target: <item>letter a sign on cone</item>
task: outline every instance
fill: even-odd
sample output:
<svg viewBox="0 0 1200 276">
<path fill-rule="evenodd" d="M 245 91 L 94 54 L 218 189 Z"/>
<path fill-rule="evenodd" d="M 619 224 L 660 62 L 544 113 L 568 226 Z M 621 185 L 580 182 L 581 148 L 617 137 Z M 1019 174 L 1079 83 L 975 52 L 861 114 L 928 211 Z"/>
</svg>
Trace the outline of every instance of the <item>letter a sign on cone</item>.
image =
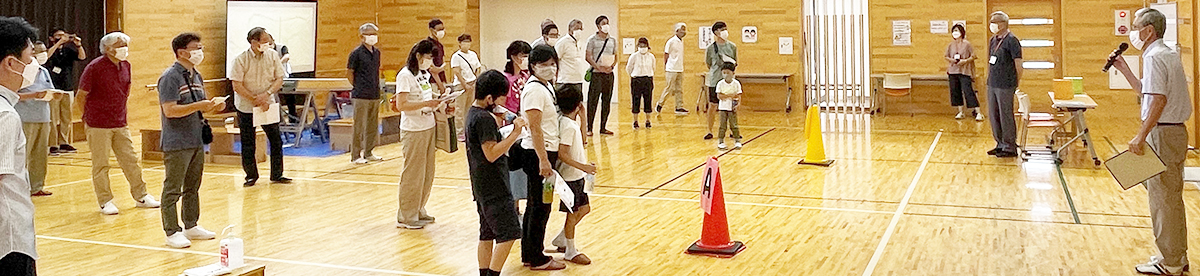
<svg viewBox="0 0 1200 276">
<path fill-rule="evenodd" d="M 731 241 L 728 228 L 719 165 L 715 157 L 711 157 L 705 165 L 700 203 L 704 212 L 702 233 L 701 238 L 687 249 L 686 253 L 724 258 L 730 258 L 747 248 L 741 241 Z"/>
</svg>

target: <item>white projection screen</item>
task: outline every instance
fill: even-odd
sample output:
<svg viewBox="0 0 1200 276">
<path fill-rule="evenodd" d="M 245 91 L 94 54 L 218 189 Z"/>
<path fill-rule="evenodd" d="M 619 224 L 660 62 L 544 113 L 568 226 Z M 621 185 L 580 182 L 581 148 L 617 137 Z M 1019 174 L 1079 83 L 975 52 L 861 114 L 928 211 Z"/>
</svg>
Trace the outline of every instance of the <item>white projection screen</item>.
<svg viewBox="0 0 1200 276">
<path fill-rule="evenodd" d="M 237 55 L 249 49 L 249 44 L 246 39 L 247 34 L 253 27 L 264 27 L 274 38 L 277 44 L 287 45 L 291 57 L 290 64 L 293 74 L 315 71 L 317 12 L 317 3 L 313 1 L 227 1 L 228 20 L 227 25 L 227 72 L 231 72 L 233 61 Z"/>
</svg>

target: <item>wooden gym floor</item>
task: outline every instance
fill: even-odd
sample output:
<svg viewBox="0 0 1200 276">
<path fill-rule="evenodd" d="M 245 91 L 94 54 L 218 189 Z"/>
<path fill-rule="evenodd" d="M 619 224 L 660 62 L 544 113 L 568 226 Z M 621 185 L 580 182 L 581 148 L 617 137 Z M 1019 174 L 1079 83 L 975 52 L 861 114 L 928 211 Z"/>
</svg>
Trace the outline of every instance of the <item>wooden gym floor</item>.
<svg viewBox="0 0 1200 276">
<path fill-rule="evenodd" d="M 616 136 L 595 139 L 588 148 L 589 158 L 601 166 L 591 214 L 581 225 L 577 244 L 596 262 L 587 266 L 571 265 L 559 272 L 535 273 L 521 267 L 515 246 L 504 274 L 508 275 L 1133 275 L 1132 267 L 1155 253 L 1145 190 L 1139 187 L 1123 192 L 1102 168 L 1093 167 L 1080 146 L 1073 150 L 1060 170 L 1047 160 L 995 159 L 983 153 L 994 145 L 987 122 L 957 121 L 947 116 L 908 116 L 824 115 L 826 153 L 837 162 L 830 168 L 795 165 L 805 155 L 804 110 L 789 114 L 744 112 L 740 116 L 746 148 L 719 152 L 714 142 L 699 139 L 706 133 L 700 116 L 661 115 L 652 129 L 632 130 L 624 105 L 613 107 Z M 215 232 L 232 223 L 245 240 L 247 261 L 266 264 L 270 275 L 476 275 L 477 224 L 464 154 L 438 154 L 437 178 L 428 209 L 438 223 L 417 231 L 394 228 L 398 177 L 403 161 L 397 144 L 376 149 L 387 161 L 353 166 L 346 155 L 324 158 L 285 157 L 286 175 L 297 180 L 294 184 L 241 187 L 243 174 L 237 166 L 208 165 L 201 193 L 202 209 L 201 225 Z M 90 182 L 87 143 L 79 143 L 80 153 L 52 158 L 48 186 L 54 196 L 35 198 L 40 275 L 178 275 L 182 270 L 215 262 L 218 241 L 200 241 L 183 250 L 165 248 L 158 209 L 133 209 L 127 183 L 117 167 L 110 176 L 121 215 L 105 216 L 98 212 Z M 699 167 L 707 156 L 720 156 L 731 237 L 746 242 L 748 249 L 731 260 L 685 255 L 683 250 L 700 236 L 702 211 L 698 210 Z M 1126 146 L 1137 123 L 1133 118 L 1091 116 L 1092 128 L 1101 159 Z M 161 162 L 143 162 L 144 177 L 152 194 L 159 196 L 163 174 Z M 1190 222 L 1200 221 L 1197 187 L 1188 184 L 1185 190 Z M 555 211 L 547 231 L 550 237 L 562 227 L 563 214 Z M 1189 155 L 1189 164 L 1198 164 L 1196 157 Z"/>
</svg>

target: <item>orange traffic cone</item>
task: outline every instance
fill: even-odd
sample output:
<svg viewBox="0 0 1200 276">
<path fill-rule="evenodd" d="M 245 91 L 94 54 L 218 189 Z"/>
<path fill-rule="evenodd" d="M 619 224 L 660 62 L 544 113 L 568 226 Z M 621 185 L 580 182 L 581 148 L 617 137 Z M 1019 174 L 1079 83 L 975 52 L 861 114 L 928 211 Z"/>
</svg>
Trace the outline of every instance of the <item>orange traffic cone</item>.
<svg viewBox="0 0 1200 276">
<path fill-rule="evenodd" d="M 704 178 L 703 188 L 701 192 L 701 207 L 705 212 L 701 237 L 687 249 L 686 253 L 715 257 L 730 258 L 747 248 L 741 241 L 731 241 L 729 234 L 728 225 L 725 211 L 719 166 L 715 157 L 711 157 L 706 164 Z"/>
<path fill-rule="evenodd" d="M 798 164 L 823 166 L 828 167 L 835 161 L 830 159 L 826 159 L 823 143 L 823 137 L 821 129 L 821 124 L 819 114 L 819 106 L 813 105 L 808 109 L 807 113 L 805 131 L 807 142 L 807 150 L 805 158 L 801 160 Z"/>
</svg>

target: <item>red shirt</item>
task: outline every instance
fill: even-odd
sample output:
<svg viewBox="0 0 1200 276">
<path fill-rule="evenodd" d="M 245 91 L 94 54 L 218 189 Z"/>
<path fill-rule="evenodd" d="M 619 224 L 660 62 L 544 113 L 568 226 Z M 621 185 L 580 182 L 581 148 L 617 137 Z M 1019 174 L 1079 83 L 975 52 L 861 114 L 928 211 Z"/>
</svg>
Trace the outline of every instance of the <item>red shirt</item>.
<svg viewBox="0 0 1200 276">
<path fill-rule="evenodd" d="M 89 127 L 98 128 L 121 128 L 127 126 L 127 103 L 131 82 L 130 62 L 122 61 L 118 64 L 113 63 L 108 57 L 103 55 L 96 58 L 87 65 L 80 78 L 79 89 L 87 91 L 84 113 L 84 121 Z"/>
</svg>

